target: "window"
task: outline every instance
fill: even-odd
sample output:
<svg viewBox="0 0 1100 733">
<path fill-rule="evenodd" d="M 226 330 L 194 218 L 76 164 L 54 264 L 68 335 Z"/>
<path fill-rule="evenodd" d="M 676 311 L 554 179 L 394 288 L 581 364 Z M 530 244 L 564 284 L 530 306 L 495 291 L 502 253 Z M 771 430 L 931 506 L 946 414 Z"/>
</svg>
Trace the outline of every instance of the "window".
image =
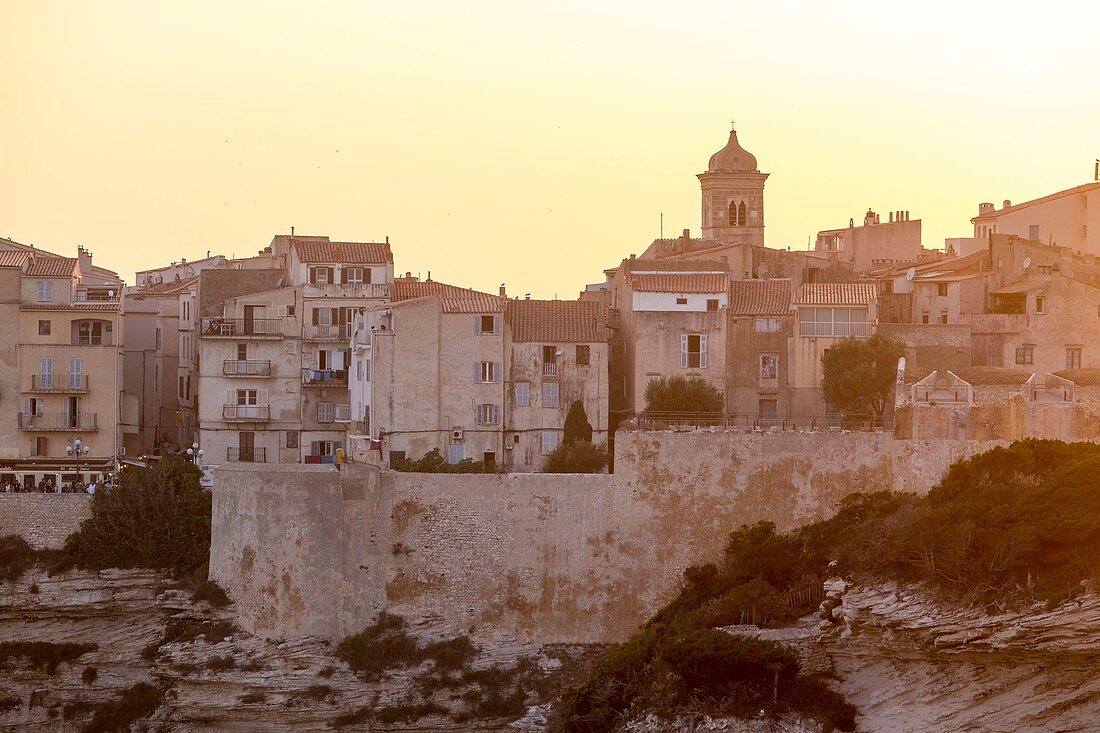
<svg viewBox="0 0 1100 733">
<path fill-rule="evenodd" d="M 52 357 L 40 357 L 39 380 L 39 387 L 50 390 L 53 386 L 53 361 Z"/>
<path fill-rule="evenodd" d="M 30 416 L 41 416 L 43 413 L 43 402 L 42 398 L 24 398 L 24 414 Z"/>
<path fill-rule="evenodd" d="M 558 382 L 544 382 L 542 386 L 542 406 L 548 408 L 555 408 L 559 407 L 560 391 Z"/>
<path fill-rule="evenodd" d="M 295 305 L 286 305 L 286 312 L 287 316 L 291 317 L 295 316 Z"/>
<path fill-rule="evenodd" d="M 1045 314 L 1045 296 L 1036 296 L 1035 301 L 1035 312 L 1038 314 Z"/>
<path fill-rule="evenodd" d="M 47 442 L 46 437 L 35 437 L 34 442 L 34 451 L 33 455 L 41 457 L 47 456 Z"/>
<path fill-rule="evenodd" d="M 285 438 L 285 442 L 286 448 L 293 449 L 299 448 L 299 431 L 286 431 Z"/>
<path fill-rule="evenodd" d="M 185 380 L 184 376 L 178 376 L 178 399 L 183 401 L 185 392 Z"/>
<path fill-rule="evenodd" d="M 335 406 L 333 402 L 319 402 L 317 408 L 317 422 L 322 423 L 329 423 L 334 422 Z"/>
<path fill-rule="evenodd" d="M 923 311 L 922 314 L 922 323 L 925 324 L 929 324 L 930 322 L 930 315 L 928 311 Z"/>
<path fill-rule="evenodd" d="M 236 345 L 237 361 L 243 361 L 247 360 L 248 356 L 248 349 L 246 343 L 239 343 Z"/>
<path fill-rule="evenodd" d="M 160 328 L 157 328 L 156 333 L 156 343 L 154 347 L 155 348 L 159 350 L 161 345 L 160 332 Z"/>
<path fill-rule="evenodd" d="M 46 281 L 39 281 L 37 284 L 37 302 L 53 302 L 53 283 Z"/>
<path fill-rule="evenodd" d="M 681 368 L 707 368 L 707 336 L 703 334 L 681 334 Z"/>
<path fill-rule="evenodd" d="M 68 364 L 69 368 L 69 382 L 70 388 L 76 389 L 80 389 L 84 387 L 83 382 L 83 365 L 81 357 L 70 357 Z"/>
<path fill-rule="evenodd" d="M 104 329 L 104 322 L 100 321 L 80 321 L 75 323 L 76 329 L 75 339 L 73 341 L 74 345 L 102 345 L 104 342 L 104 331 L 109 331 L 109 324 L 107 324 L 108 328 Z"/>
<path fill-rule="evenodd" d="M 937 286 L 937 295 L 941 297 L 946 297 L 948 294 L 948 287 L 946 283 L 938 283 Z"/>
<path fill-rule="evenodd" d="M 718 311 L 719 307 L 719 299 L 707 299 L 707 312 L 714 312 Z"/>
<path fill-rule="evenodd" d="M 51 327 L 52 323 L 48 320 L 38 320 L 38 335 L 51 335 Z"/>
<path fill-rule="evenodd" d="M 744 201 L 741 201 L 738 207 L 738 211 L 737 226 L 747 226 L 747 211 L 746 206 Z"/>
<path fill-rule="evenodd" d="M 312 441 L 310 455 L 317 456 L 334 456 L 337 445 L 336 441 Z"/>
<path fill-rule="evenodd" d="M 360 359 L 356 361 L 356 380 L 362 382 L 364 373 L 364 360 Z"/>
<path fill-rule="evenodd" d="M 369 269 L 365 271 L 367 272 L 366 279 L 364 277 L 364 268 L 360 267 L 344 267 L 342 273 L 345 283 L 354 284 L 360 284 L 370 281 L 369 276 Z"/>
<path fill-rule="evenodd" d="M 831 337 L 840 338 L 850 336 L 862 337 L 870 335 L 867 308 L 833 307 L 822 307 L 812 308 L 799 308 L 800 332 L 801 337 Z"/>
<path fill-rule="evenodd" d="M 756 318 L 754 324 L 754 330 L 757 332 L 778 332 L 780 329 L 780 320 L 777 318 Z"/>
<path fill-rule="evenodd" d="M 1066 349 L 1066 369 L 1071 370 L 1080 369 L 1082 362 L 1082 347 L 1070 347 Z"/>
<path fill-rule="evenodd" d="M 333 325 L 333 309 L 327 308 L 314 308 L 314 317 L 315 325 L 329 326 Z"/>
<path fill-rule="evenodd" d="M 406 457 L 405 451 L 399 450 L 391 450 L 388 454 L 389 467 L 392 469 L 404 462 Z"/>
<path fill-rule="evenodd" d="M 762 354 L 760 357 L 760 379 L 773 380 L 778 378 L 778 355 L 774 354 Z"/>
<path fill-rule="evenodd" d="M 685 297 L 677 297 L 676 300 L 676 304 L 679 305 L 687 305 L 688 301 L 689 300 Z"/>
<path fill-rule="evenodd" d="M 576 345 L 576 365 L 589 365 L 590 361 L 590 345 Z"/>
<path fill-rule="evenodd" d="M 940 324 L 948 324 L 948 311 L 944 310 L 940 314 Z"/>
<path fill-rule="evenodd" d="M 501 373 L 502 371 L 500 362 L 482 361 L 475 365 L 475 383 L 499 383 L 501 379 Z"/>
<path fill-rule="evenodd" d="M 309 271 L 310 275 L 310 282 L 313 284 L 325 285 L 333 282 L 333 268 L 329 267 L 311 267 Z"/>
<path fill-rule="evenodd" d="M 530 403 L 530 383 L 526 382 L 517 382 L 514 386 L 514 394 L 515 404 L 518 406 L 528 406 Z"/>
<path fill-rule="evenodd" d="M 544 455 L 550 453 L 558 447 L 561 437 L 560 433 L 556 431 L 542 431 L 541 436 L 541 448 Z"/>
<path fill-rule="evenodd" d="M 544 345 L 542 349 L 543 375 L 548 376 L 553 376 L 557 374 L 557 366 L 556 362 L 557 356 L 557 347 L 554 345 Z"/>
<path fill-rule="evenodd" d="M 496 315 L 479 315 L 475 317 L 475 333 L 482 334 L 497 334 L 500 330 L 500 317 Z"/>
<path fill-rule="evenodd" d="M 1038 265 L 1038 271 L 1040 275 L 1048 275 L 1052 274 L 1052 267 L 1049 265 Z"/>
<path fill-rule="evenodd" d="M 1040 229 L 1039 225 L 1029 225 L 1029 239 L 1034 241 L 1038 241 L 1040 236 Z"/>
<path fill-rule="evenodd" d="M 728 207 L 728 217 L 730 226 L 738 226 L 738 213 L 737 202 L 731 201 Z"/>
<path fill-rule="evenodd" d="M 1018 364 L 1033 364 L 1034 360 L 1033 353 L 1034 347 L 1030 346 L 1023 347 L 1017 347 L 1015 354 L 1015 362 Z"/>
<path fill-rule="evenodd" d="M 186 321 L 190 320 L 190 300 L 183 300 L 182 304 L 183 308 L 183 319 Z"/>
<path fill-rule="evenodd" d="M 499 423 L 499 405 L 493 404 L 479 404 L 477 410 L 476 420 L 478 425 L 495 425 Z"/>
</svg>

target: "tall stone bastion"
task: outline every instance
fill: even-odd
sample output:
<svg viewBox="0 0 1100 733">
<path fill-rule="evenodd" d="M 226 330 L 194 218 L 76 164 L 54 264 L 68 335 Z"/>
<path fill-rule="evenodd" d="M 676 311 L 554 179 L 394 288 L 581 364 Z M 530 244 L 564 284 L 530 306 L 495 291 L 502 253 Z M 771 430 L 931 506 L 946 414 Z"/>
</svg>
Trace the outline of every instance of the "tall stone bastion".
<svg viewBox="0 0 1100 733">
<path fill-rule="evenodd" d="M 609 475 L 543 474 L 424 474 L 395 472 L 357 464 L 343 466 L 232 464 L 215 471 L 210 575 L 234 597 L 241 627 L 253 634 L 271 639 L 310 635 L 338 638 L 360 631 L 384 611 L 446 633 L 544 643 L 621 642 L 677 591 L 685 567 L 718 559 L 730 532 L 743 524 L 770 519 L 782 530 L 830 516 L 847 494 L 887 490 L 926 493 L 954 462 L 999 445 L 1004 441 L 899 440 L 887 433 L 798 433 L 758 434 L 727 431 L 619 432 L 616 439 L 616 473 Z"/>
</svg>

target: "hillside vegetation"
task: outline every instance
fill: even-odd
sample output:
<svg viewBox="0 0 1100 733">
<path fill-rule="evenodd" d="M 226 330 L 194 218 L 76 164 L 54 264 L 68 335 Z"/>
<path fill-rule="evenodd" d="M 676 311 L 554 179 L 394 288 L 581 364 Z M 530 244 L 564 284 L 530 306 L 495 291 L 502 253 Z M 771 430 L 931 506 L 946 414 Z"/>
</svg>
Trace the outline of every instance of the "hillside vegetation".
<svg viewBox="0 0 1100 733">
<path fill-rule="evenodd" d="M 1028 439 L 954 464 L 942 481 L 924 497 L 886 492 L 848 497 L 834 517 L 782 534 L 766 521 L 733 532 L 720 562 L 686 569 L 681 592 L 631 638 L 599 659 L 589 679 L 565 693 L 558 728 L 573 733 L 600 733 L 614 730 L 626 716 L 648 711 L 667 714 L 688 707 L 722 715 L 799 714 L 819 720 L 826 729 L 854 730 L 855 709 L 821 680 L 801 674 L 791 653 L 779 645 L 715 632 L 713 627 L 736 624 L 780 625 L 815 609 L 818 598 L 800 591 L 831 575 L 871 581 L 876 579 L 921 582 L 951 602 L 977 604 L 992 611 L 1042 602 L 1053 604 L 1083 592 L 1082 580 L 1100 578 L 1100 445 Z"/>
</svg>

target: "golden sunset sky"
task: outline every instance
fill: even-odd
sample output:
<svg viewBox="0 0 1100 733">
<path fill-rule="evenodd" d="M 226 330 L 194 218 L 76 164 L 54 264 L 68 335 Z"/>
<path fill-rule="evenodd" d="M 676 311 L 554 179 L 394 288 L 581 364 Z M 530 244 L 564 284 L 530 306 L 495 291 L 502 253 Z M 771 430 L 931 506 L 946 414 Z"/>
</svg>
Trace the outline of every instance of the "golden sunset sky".
<svg viewBox="0 0 1100 733">
<path fill-rule="evenodd" d="M 326 234 L 337 240 L 391 240 L 398 269 L 493 292 L 504 281 L 510 294 L 567 298 L 657 236 L 662 211 L 666 236 L 700 228 L 697 174 L 725 141 L 733 116 L 742 142 L 768 174 L 765 211 L 767 244 L 803 248 L 817 230 L 845 225 L 871 206 L 881 213 L 904 208 L 924 221 L 924 244 L 941 247 L 945 236 L 967 236 L 979 201 L 1020 201 L 1090 181 L 1100 149 L 1100 11 L 1095 3 L 595 2 L 0 2 L 0 235 L 71 255 L 83 243 L 101 264 L 123 273 L 214 253 L 252 255 L 278 233 Z"/>
</svg>

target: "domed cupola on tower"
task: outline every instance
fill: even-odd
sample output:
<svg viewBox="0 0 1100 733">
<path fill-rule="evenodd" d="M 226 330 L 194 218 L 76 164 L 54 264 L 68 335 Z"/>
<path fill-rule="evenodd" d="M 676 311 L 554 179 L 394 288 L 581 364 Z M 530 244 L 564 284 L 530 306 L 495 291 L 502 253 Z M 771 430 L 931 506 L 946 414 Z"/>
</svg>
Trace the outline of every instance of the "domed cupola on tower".
<svg viewBox="0 0 1100 733">
<path fill-rule="evenodd" d="M 706 172 L 698 175 L 702 191 L 702 237 L 730 243 L 746 243 L 763 246 L 764 211 L 763 204 L 763 188 L 768 175 L 759 171 L 756 158 L 741 146 L 735 129 L 731 129 L 726 146 L 712 156 Z"/>
</svg>

